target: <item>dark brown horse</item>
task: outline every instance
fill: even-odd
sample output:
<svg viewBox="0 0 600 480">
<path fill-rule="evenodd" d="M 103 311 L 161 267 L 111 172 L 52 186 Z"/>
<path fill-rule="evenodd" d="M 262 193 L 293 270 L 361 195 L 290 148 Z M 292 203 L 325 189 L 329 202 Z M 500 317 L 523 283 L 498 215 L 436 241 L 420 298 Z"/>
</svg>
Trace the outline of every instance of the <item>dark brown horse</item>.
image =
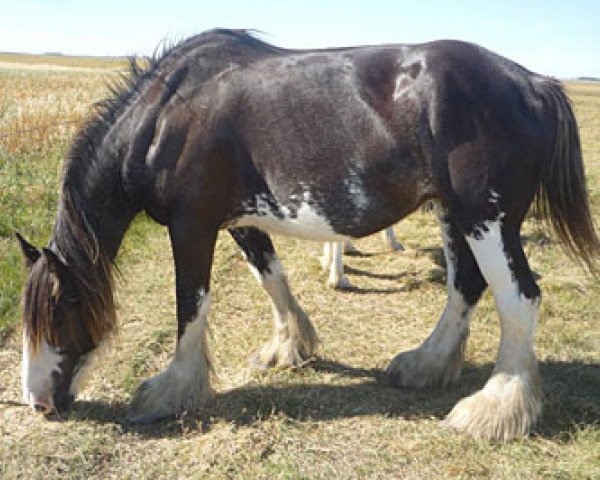
<svg viewBox="0 0 600 480">
<path fill-rule="evenodd" d="M 273 300 L 276 335 L 255 357 L 261 365 L 296 365 L 315 353 L 316 339 L 314 328 L 293 297 L 266 231 L 325 241 L 337 241 L 369 235 L 393 224 L 427 200 L 436 201 L 448 268 L 448 300 L 437 327 L 418 349 L 398 355 L 387 368 L 391 381 L 399 387 L 439 387 L 458 381 L 471 312 L 487 285 L 493 292 L 502 327 L 497 365 L 485 388 L 458 403 L 445 420 L 451 426 L 480 438 L 507 439 L 526 433 L 541 411 L 541 388 L 533 345 L 540 293 L 522 250 L 519 232 L 524 217 L 534 199 L 570 252 L 593 268 L 600 249 L 589 211 L 578 133 L 571 107 L 559 84 L 475 45 L 455 41 L 294 52 L 269 45 L 242 31 L 215 30 L 190 38 L 154 60 L 144 69 L 133 66 L 129 80 L 107 100 L 79 133 L 67 155 L 56 223 L 48 247 L 40 250 L 18 237 L 31 270 L 24 296 L 23 388 L 26 401 L 39 411 L 65 410 L 74 399 L 89 358 L 115 326 L 112 264 L 130 222 L 141 210 L 169 229 L 176 270 L 178 344 L 172 361 L 163 373 L 143 383 L 133 397 L 129 418 L 144 422 L 198 407 L 211 395 L 210 364 L 206 339 L 210 271 L 218 229 L 227 228 L 247 257 L 251 269 Z"/>
</svg>

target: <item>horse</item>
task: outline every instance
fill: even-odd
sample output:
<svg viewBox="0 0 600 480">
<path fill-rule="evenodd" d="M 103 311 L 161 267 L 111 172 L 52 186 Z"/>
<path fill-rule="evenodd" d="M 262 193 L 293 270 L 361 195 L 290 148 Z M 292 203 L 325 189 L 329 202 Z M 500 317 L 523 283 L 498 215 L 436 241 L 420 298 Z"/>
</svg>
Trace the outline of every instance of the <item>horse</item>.
<svg viewBox="0 0 600 480">
<path fill-rule="evenodd" d="M 192 36 L 141 64 L 132 62 L 131 72 L 106 100 L 98 104 L 67 149 L 55 222 L 48 245 L 40 249 L 18 236 L 29 272 L 23 295 L 23 396 L 34 410 L 46 414 L 65 411 L 74 400 L 95 353 L 115 329 L 114 260 L 132 219 L 142 211 L 168 229 L 175 265 L 177 341 L 172 359 L 163 372 L 141 384 L 132 397 L 126 414 L 132 422 L 147 422 L 197 409 L 213 395 L 207 336 L 211 267 L 217 232 L 226 228 L 245 255 L 251 270 L 274 304 L 274 335 L 255 357 L 262 366 L 299 366 L 316 354 L 317 332 L 293 295 L 269 237 L 269 232 L 325 242 L 363 237 L 391 226 L 429 200 L 435 202 L 447 265 L 447 301 L 437 326 L 418 348 L 395 356 L 385 370 L 391 384 L 403 388 L 445 387 L 459 380 L 471 313 L 487 286 L 491 289 L 502 328 L 496 365 L 484 388 L 459 401 L 445 417 L 446 425 L 480 439 L 507 440 L 527 434 L 541 412 L 541 382 L 533 345 L 541 294 L 521 246 L 520 227 L 531 205 L 552 226 L 567 251 L 595 274 L 600 247 L 590 212 L 577 124 L 570 104 L 559 82 L 535 73 L 476 44 L 447 40 L 422 43 L 291 51 L 268 44 L 247 31 L 217 29 Z"/>
<path fill-rule="evenodd" d="M 328 273 L 328 277 L 326 284 L 328 287 L 341 290 L 350 288 L 351 284 L 347 276 L 344 275 L 344 267 L 342 257 L 342 253 L 357 253 L 358 251 L 354 245 L 349 241 L 343 242 L 325 242 L 323 249 L 323 255 L 319 258 L 323 271 Z M 384 245 L 386 251 L 390 252 L 397 251 L 404 251 L 403 245 L 397 241 L 392 227 L 389 227 L 382 231 L 382 237 Z"/>
</svg>

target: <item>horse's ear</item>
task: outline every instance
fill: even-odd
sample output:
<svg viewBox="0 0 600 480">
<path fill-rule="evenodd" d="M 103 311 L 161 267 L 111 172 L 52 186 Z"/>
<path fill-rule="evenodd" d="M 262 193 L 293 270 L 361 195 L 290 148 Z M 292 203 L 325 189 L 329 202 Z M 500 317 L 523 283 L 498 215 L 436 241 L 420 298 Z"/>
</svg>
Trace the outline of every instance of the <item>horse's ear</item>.
<svg viewBox="0 0 600 480">
<path fill-rule="evenodd" d="M 30 268 L 40 257 L 41 253 L 39 249 L 28 242 L 17 232 L 14 233 L 19 242 L 22 251 L 25 258 L 26 265 Z"/>
<path fill-rule="evenodd" d="M 47 248 L 43 248 L 42 252 L 47 262 L 49 271 L 56 275 L 59 281 L 63 281 L 67 279 L 68 271 L 67 267 L 58 257 L 54 252 Z"/>
</svg>

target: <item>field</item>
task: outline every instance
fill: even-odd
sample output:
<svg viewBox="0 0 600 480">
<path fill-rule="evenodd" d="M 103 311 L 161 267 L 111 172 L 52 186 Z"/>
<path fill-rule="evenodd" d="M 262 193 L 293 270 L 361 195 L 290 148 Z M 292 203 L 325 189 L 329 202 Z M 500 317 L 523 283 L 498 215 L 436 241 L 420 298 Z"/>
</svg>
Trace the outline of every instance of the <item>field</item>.
<svg viewBox="0 0 600 480">
<path fill-rule="evenodd" d="M 163 369 L 173 352 L 175 336 L 173 269 L 166 231 L 140 216 L 127 236 L 119 257 L 118 308 L 120 331 L 104 359 L 98 363 L 89 384 L 71 410 L 60 419 L 45 420 L 21 404 L 19 296 L 25 273 L 13 232 L 17 230 L 38 245 L 44 245 L 50 236 L 57 200 L 61 158 L 90 104 L 108 94 L 106 85 L 124 65 L 117 60 L 0 55 L 0 437 L 0 478 L 262 478 L 266 479 L 335 478 L 600 478 L 600 285 L 566 257 L 554 237 L 534 220 L 527 220 L 523 232 L 526 251 L 543 293 L 536 345 L 542 375 L 545 400 L 542 419 L 528 438 L 505 444 L 479 442 L 443 429 L 440 421 L 458 400 L 483 386 L 493 367 L 499 336 L 498 321 L 490 294 L 486 294 L 474 315 L 461 384 L 445 391 L 400 390 L 387 387 L 379 375 L 393 355 L 418 345 L 435 325 L 445 302 L 445 273 L 437 223 L 433 214 L 421 210 L 394 227 L 407 251 L 385 254 L 379 235 L 355 242 L 363 254 L 344 258 L 353 288 L 345 293 L 326 289 L 317 258 L 321 245 L 275 237 L 276 246 L 286 268 L 292 288 L 317 328 L 321 342 L 318 359 L 299 370 L 254 371 L 246 359 L 271 335 L 271 313 L 267 297 L 251 276 L 238 250 L 226 233 L 220 236 L 213 270 L 211 324 L 218 396 L 200 412 L 148 426 L 130 425 L 125 418 L 126 403 L 139 382 Z M 595 221 L 600 220 L 600 84 L 573 83 L 567 85 L 580 126 Z"/>
</svg>

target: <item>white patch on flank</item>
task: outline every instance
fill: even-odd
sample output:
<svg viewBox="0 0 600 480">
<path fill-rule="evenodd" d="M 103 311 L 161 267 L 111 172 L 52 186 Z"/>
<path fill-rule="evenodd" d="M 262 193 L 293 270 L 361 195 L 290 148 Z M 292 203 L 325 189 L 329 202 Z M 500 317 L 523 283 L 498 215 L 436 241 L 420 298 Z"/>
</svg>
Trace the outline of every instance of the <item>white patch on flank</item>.
<svg viewBox="0 0 600 480">
<path fill-rule="evenodd" d="M 54 391 L 52 377 L 53 372 L 61 372 L 60 366 L 63 356 L 58 353 L 58 350 L 51 346 L 44 340 L 42 341 L 38 351 L 35 355 L 31 352 L 28 338 L 24 328 L 23 335 L 22 378 L 23 400 L 33 407 L 37 404 L 41 404 L 49 407 L 53 407 L 53 397 Z"/>
<path fill-rule="evenodd" d="M 284 218 L 279 218 L 273 214 L 273 208 L 267 202 L 263 196 L 256 196 L 254 212 L 242 216 L 234 221 L 230 226 L 243 227 L 254 227 L 272 233 L 301 238 L 322 241 L 343 240 L 349 237 L 335 233 L 326 218 L 318 214 L 311 204 L 309 192 L 304 192 L 302 201 L 292 217 L 289 207 L 284 206 L 276 207 Z"/>
</svg>

